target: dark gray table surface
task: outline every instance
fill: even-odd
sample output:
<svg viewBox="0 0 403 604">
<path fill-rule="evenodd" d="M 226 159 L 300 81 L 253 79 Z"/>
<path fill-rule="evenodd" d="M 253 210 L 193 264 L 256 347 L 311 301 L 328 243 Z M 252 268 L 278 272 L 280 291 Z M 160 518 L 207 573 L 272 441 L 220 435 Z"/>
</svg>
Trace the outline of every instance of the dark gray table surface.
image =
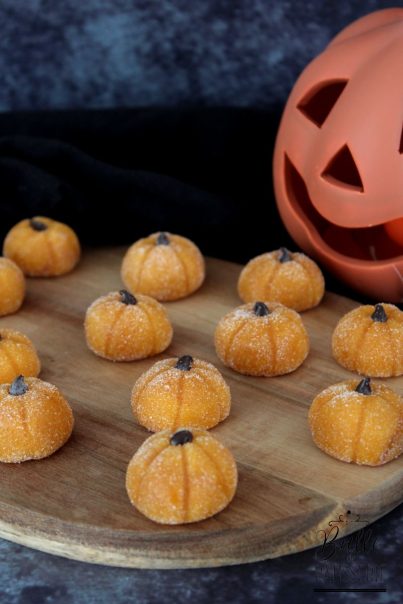
<svg viewBox="0 0 403 604">
<path fill-rule="evenodd" d="M 403 600 L 402 584 L 403 572 L 402 539 L 403 535 L 403 504 L 381 519 L 351 536 L 329 544 L 300 553 L 262 562 L 221 568 L 186 570 L 145 570 L 114 568 L 88 564 L 42 553 L 0 539 L 0 604 L 127 604 L 131 603 L 162 604 L 170 602 L 187 603 L 256 602 L 290 604 L 298 604 L 305 600 L 320 603 L 370 602 L 374 604 L 400 604 Z M 384 591 L 358 592 L 324 592 L 319 590 L 355 589 Z"/>
</svg>

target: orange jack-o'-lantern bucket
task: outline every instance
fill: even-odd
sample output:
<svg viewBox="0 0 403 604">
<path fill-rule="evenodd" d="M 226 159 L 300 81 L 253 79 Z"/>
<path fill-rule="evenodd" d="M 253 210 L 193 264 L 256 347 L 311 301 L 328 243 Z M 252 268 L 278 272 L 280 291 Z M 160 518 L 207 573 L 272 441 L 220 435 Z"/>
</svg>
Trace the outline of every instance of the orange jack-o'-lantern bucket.
<svg viewBox="0 0 403 604">
<path fill-rule="evenodd" d="M 353 288 L 381 301 L 403 302 L 403 8 L 378 11 L 356 21 L 341 32 L 318 57 L 309 64 L 296 83 L 285 107 L 278 134 L 274 157 L 274 186 L 280 214 L 289 232 L 300 246 Z"/>
</svg>

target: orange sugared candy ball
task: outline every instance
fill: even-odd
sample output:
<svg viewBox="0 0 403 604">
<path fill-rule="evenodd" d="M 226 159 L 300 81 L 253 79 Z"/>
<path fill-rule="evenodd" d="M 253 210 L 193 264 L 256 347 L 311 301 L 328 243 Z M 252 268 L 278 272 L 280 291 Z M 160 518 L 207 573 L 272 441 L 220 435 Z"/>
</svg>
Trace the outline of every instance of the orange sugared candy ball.
<svg viewBox="0 0 403 604">
<path fill-rule="evenodd" d="M 8 328 L 0 328 L 0 383 L 10 383 L 21 374 L 27 377 L 37 377 L 41 368 L 40 361 L 35 348 L 30 339 L 22 333 L 16 330 Z"/>
<path fill-rule="evenodd" d="M 360 374 L 372 377 L 387 377 L 403 375 L 403 312 L 391 304 L 377 304 L 376 306 L 370 305 L 365 305 L 354 309 L 343 316 L 338 323 L 333 333 L 332 340 L 333 355 L 337 362 L 344 367 Z"/>
<path fill-rule="evenodd" d="M 25 219 L 18 223 L 10 230 L 5 239 L 3 249 L 4 255 L 14 261 L 21 269 L 25 275 L 33 277 L 50 277 L 59 276 L 69 272 L 76 266 L 80 257 L 80 245 L 77 237 L 73 230 L 65 224 L 46 217 L 36 217 L 31 219 Z"/>
<path fill-rule="evenodd" d="M 241 299 L 245 302 L 252 302 L 256 300 L 266 300 L 279 302 L 290 308 L 300 312 L 317 306 L 324 295 L 324 279 L 321 271 L 315 262 L 302 253 L 291 253 L 285 247 L 275 251 L 258 256 L 248 262 L 241 272 L 238 283 L 238 292 Z"/>
<path fill-rule="evenodd" d="M 242 374 L 260 376 L 273 376 L 282 375 L 293 371 L 299 367 L 305 359 L 309 351 L 309 338 L 300 316 L 297 312 L 276 302 L 257 302 L 243 305 L 236 308 L 222 318 L 218 324 L 215 333 L 215 345 L 217 354 L 224 364 Z"/>
<path fill-rule="evenodd" d="M 88 346 L 97 355 L 113 361 L 131 361 L 141 359 L 158 354 L 167 348 L 172 340 L 173 330 L 165 309 L 162 305 L 151 297 L 138 294 L 134 296 L 125 290 L 118 292 L 112 292 L 95 300 L 87 310 L 85 320 L 85 333 Z"/>
<path fill-rule="evenodd" d="M 133 413 L 140 424 L 153 432 L 166 429 L 175 430 L 183 425 L 207 429 L 213 427 L 227 417 L 230 410 L 231 398 L 229 388 L 219 371 L 211 363 L 185 355 L 179 358 L 172 358 L 159 361 L 140 377 L 133 388 L 131 400 Z"/>
<path fill-rule="evenodd" d="M 231 452 L 223 445 L 206 431 L 194 428 L 186 428 L 175 432 L 163 431 L 150 436 L 137 451 L 129 463 L 126 476 L 126 487 L 131 503 L 148 518 L 159 523 L 168 524 L 179 524 L 199 521 L 214 515 L 224 509 L 233 498 L 237 484 L 237 467 Z"/>
<path fill-rule="evenodd" d="M 331 386 L 320 393 L 314 400 L 309 411 L 309 424 L 315 444 L 326 453 L 342 461 L 374 466 L 381 465 L 399 456 L 403 451 L 403 400 L 398 394 L 383 384 L 371 384 L 370 378 L 364 378 L 359 382 L 355 380 L 345 381 Z"/>
<path fill-rule="evenodd" d="M 66 400 L 55 386 L 36 378 L 24 378 L 20 375 L 10 384 L 0 384 L 0 462 L 19 462 L 47 457 L 64 445 L 71 435 L 74 423 L 72 410 Z"/>
<path fill-rule="evenodd" d="M 21 306 L 24 300 L 26 287 L 25 284 L 25 277 L 21 270 L 13 261 L 3 257 L 0 257 L 0 316 L 11 314 L 17 311 Z"/>
<path fill-rule="evenodd" d="M 153 234 L 145 238 L 139 240 L 130 247 L 123 260 L 121 272 L 122 279 L 128 290 L 149 295 L 161 301 L 172 301 L 188 296 L 200 287 L 205 277 L 205 265 L 203 256 L 197 246 L 187 238 L 177 235 L 162 232 Z"/>
</svg>

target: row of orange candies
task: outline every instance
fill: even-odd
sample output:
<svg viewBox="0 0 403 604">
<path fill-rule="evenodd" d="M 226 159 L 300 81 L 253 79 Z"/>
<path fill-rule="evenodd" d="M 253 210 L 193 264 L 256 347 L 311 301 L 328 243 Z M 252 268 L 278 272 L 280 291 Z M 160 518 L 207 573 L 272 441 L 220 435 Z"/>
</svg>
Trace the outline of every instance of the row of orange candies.
<svg viewBox="0 0 403 604">
<path fill-rule="evenodd" d="M 231 453 L 205 431 L 229 415 L 230 391 L 218 370 L 211 363 L 185 356 L 178 359 L 167 359 L 156 364 L 137 381 L 132 393 L 132 406 L 139 423 L 153 431 L 168 430 L 147 440 L 133 458 L 127 473 L 127 487 L 130 499 L 143 513 L 157 521 L 173 523 L 199 520 L 220 511 L 232 499 L 236 486 L 236 468 Z M 224 317 L 217 327 L 215 340 L 218 355 L 225 364 L 242 373 L 253 375 L 280 375 L 295 370 L 308 355 L 309 338 L 297 310 L 305 310 L 319 304 L 324 292 L 324 281 L 318 266 L 303 254 L 294 254 L 282 249 L 253 259 L 242 271 L 238 285 L 241 298 L 249 303 L 236 309 Z M 87 311 L 85 325 L 87 344 L 97 355 L 113 360 L 134 360 L 158 354 L 168 347 L 172 338 L 172 327 L 162 305 L 147 294 L 162 300 L 174 300 L 189 295 L 201 285 L 205 276 L 204 261 L 197 247 L 186 238 L 160 232 L 137 242 L 128 251 L 122 264 L 122 278 L 129 291 L 113 292 L 96 300 Z M 15 260 L 28 275 L 47 276 L 61 274 L 73 268 L 79 257 L 79 245 L 75 234 L 65 225 L 41 217 L 20 222 L 5 239 L 4 254 Z M 199 493 L 192 507 L 190 499 L 186 511 L 167 503 L 179 493 L 162 493 L 158 475 L 153 482 L 149 471 L 147 482 L 140 479 L 157 453 L 160 467 L 167 461 L 171 475 L 180 474 L 174 482 L 177 491 L 183 489 L 183 456 L 186 450 L 188 477 L 194 485 L 192 492 Z M 343 448 L 340 454 L 340 439 L 327 435 L 324 443 L 317 439 L 314 420 L 318 415 L 311 413 L 311 427 L 315 442 L 325 451 L 348 462 Z M 380 385 L 371 388 L 367 380 L 357 388 L 354 400 L 364 397 L 366 401 L 382 398 L 381 407 L 386 411 L 384 393 L 379 391 Z M 198 489 L 206 464 L 206 446 L 210 461 L 210 489 L 204 489 L 202 500 Z M 354 453 L 354 461 L 376 465 L 392 459 L 383 452 L 378 461 L 361 459 Z M 26 395 L 27 385 L 20 379 L 8 390 Z M 336 329 L 333 340 L 337 342 L 337 333 L 350 318 L 350 312 Z M 73 427 L 68 412 L 66 433 Z M 332 441 L 339 443 L 337 450 L 332 450 Z M 346 387 L 348 392 L 355 389 L 350 382 Z M 182 426 L 192 426 L 193 430 L 177 429 Z M 347 366 L 343 354 L 338 361 Z M 64 431 L 57 447 L 63 445 Z M 360 373 L 371 373 L 349 366 Z M 375 323 L 385 322 L 378 319 L 369 319 Z M 63 258 L 70 261 L 61 267 Z M 395 429 L 389 420 L 389 431 Z M 388 406 L 396 407 L 394 399 Z M 253 302 L 259 298 L 266 302 Z M 179 448 L 168 445 L 184 445 Z"/>
</svg>

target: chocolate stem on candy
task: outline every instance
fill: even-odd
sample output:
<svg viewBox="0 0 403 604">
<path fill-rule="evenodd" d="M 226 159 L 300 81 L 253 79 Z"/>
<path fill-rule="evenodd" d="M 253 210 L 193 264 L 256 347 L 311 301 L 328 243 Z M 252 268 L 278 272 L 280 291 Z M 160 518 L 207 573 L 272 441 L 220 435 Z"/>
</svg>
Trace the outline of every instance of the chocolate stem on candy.
<svg viewBox="0 0 403 604">
<path fill-rule="evenodd" d="M 361 394 L 368 395 L 372 394 L 371 384 L 370 379 L 368 376 L 360 381 L 355 390 L 357 392 Z"/>
<path fill-rule="evenodd" d="M 133 305 L 137 304 L 137 300 L 134 295 L 131 294 L 131 293 L 124 289 L 123 289 L 118 292 L 121 296 L 121 302 L 127 305 Z"/>
<path fill-rule="evenodd" d="M 384 308 L 382 304 L 376 304 L 375 309 L 371 316 L 372 320 L 378 322 L 386 322 L 388 319 L 387 315 Z"/>
<path fill-rule="evenodd" d="M 283 247 L 281 247 L 280 250 L 280 254 L 278 259 L 280 263 L 284 263 L 287 262 L 292 261 L 292 258 L 290 253 L 287 248 Z"/>
<path fill-rule="evenodd" d="M 253 308 L 253 311 L 256 316 L 260 316 L 261 317 L 269 315 L 271 312 L 265 303 L 261 302 L 256 302 Z"/>
<path fill-rule="evenodd" d="M 28 386 L 25 381 L 23 376 L 19 374 L 19 376 L 15 378 L 13 382 L 11 384 L 9 390 L 9 394 L 16 396 L 25 394 L 28 390 Z"/>
<path fill-rule="evenodd" d="M 170 439 L 170 444 L 175 446 L 182 445 L 192 442 L 193 438 L 193 434 L 188 430 L 180 430 L 176 432 L 175 432 Z"/>
<path fill-rule="evenodd" d="M 188 355 L 185 355 L 180 357 L 175 365 L 175 368 L 185 371 L 190 371 L 193 365 L 193 360 L 192 356 Z"/>
<path fill-rule="evenodd" d="M 157 245 L 169 245 L 170 243 L 169 237 L 168 237 L 167 233 L 163 232 L 160 232 L 158 236 L 156 241 Z"/>
<path fill-rule="evenodd" d="M 31 228 L 36 231 L 43 231 L 47 229 L 48 228 L 46 224 L 39 220 L 32 218 L 29 223 Z"/>
</svg>

